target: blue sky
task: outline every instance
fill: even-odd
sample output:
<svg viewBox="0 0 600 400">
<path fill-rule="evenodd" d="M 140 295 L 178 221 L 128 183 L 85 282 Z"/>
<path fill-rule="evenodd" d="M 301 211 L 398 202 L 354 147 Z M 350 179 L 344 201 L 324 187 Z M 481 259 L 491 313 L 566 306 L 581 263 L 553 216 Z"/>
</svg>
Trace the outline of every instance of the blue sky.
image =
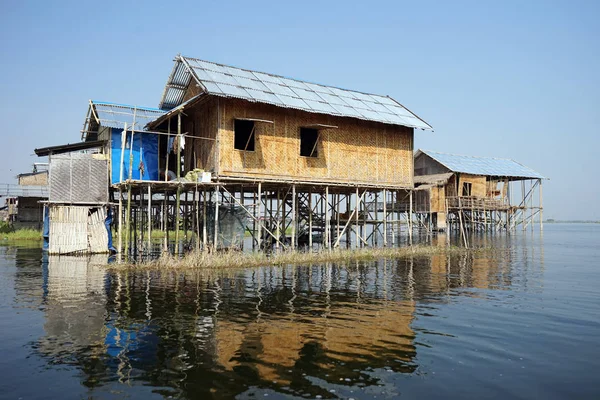
<svg viewBox="0 0 600 400">
<path fill-rule="evenodd" d="M 544 183 L 545 217 L 565 219 L 600 219 L 598 172 L 600 105 L 600 1 L 507 1 L 335 2 L 187 2 L 111 2 L 59 1 L 55 2 L 3 2 L 0 17 L 0 40 L 3 60 L 0 65 L 1 115 L 4 123 L 0 153 L 0 183 L 14 183 L 16 173 L 27 172 L 38 159 L 33 155 L 33 148 L 78 141 L 89 99 L 157 107 L 176 53 L 204 59 L 367 92 L 391 95 L 435 127 L 435 132 L 417 131 L 414 147 L 453 153 L 513 158 L 552 179 Z"/>
</svg>

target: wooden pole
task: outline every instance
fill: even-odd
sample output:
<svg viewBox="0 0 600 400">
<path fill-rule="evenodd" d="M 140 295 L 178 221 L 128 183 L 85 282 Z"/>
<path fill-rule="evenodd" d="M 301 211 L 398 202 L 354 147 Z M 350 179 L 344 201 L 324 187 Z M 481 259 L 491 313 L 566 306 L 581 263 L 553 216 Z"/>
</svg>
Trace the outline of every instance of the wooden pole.
<svg viewBox="0 0 600 400">
<path fill-rule="evenodd" d="M 328 249 L 331 250 L 331 231 L 329 203 L 329 186 L 326 186 L 325 189 L 325 227 L 326 239 L 327 237 L 326 244 Z"/>
<path fill-rule="evenodd" d="M 197 236 L 196 241 L 196 250 L 199 251 L 200 249 L 200 234 L 199 213 L 199 207 L 200 193 L 198 190 L 198 184 L 196 183 L 194 196 L 195 202 L 195 206 L 196 228 L 196 232 Z"/>
<path fill-rule="evenodd" d="M 281 229 L 280 231 L 281 224 L 281 220 L 279 216 L 280 204 L 280 189 L 277 189 L 277 200 L 276 207 L 277 205 L 276 226 L 276 237 L 277 237 L 275 245 L 276 252 L 280 251 L 279 250 L 279 245 L 281 238 Z"/>
<path fill-rule="evenodd" d="M 309 233 L 308 231 L 309 236 L 308 241 L 309 239 L 309 248 L 311 252 L 313 248 L 313 216 L 312 193 L 310 189 L 309 188 L 308 197 L 309 217 Z"/>
<path fill-rule="evenodd" d="M 412 189 L 409 193 L 409 211 L 408 218 L 409 240 L 411 246 L 412 244 L 412 233 L 413 227 L 412 223 L 413 209 L 413 193 Z"/>
<path fill-rule="evenodd" d="M 292 186 L 292 219 L 291 246 L 292 250 L 294 250 L 296 246 L 296 230 L 297 218 L 296 211 L 297 213 L 296 200 L 296 186 L 294 183 Z"/>
<path fill-rule="evenodd" d="M 356 203 L 355 210 L 356 208 L 355 219 L 355 224 L 356 244 L 357 247 L 362 247 L 362 242 L 359 241 L 359 209 L 360 211 L 359 204 L 359 199 L 360 201 L 359 195 L 359 191 L 357 187 L 356 189 Z"/>
<path fill-rule="evenodd" d="M 120 170 L 119 189 L 119 210 L 118 233 L 118 251 L 120 255 L 123 250 L 122 244 L 123 234 L 123 209 L 122 192 L 123 172 L 124 154 L 126 139 L 127 124 L 125 122 L 124 127 L 121 136 L 121 150 L 119 170 Z"/>
<path fill-rule="evenodd" d="M 177 180 L 176 202 L 175 217 L 175 254 L 178 255 L 179 253 L 179 236 L 180 214 L 180 206 L 181 184 L 180 180 L 181 170 L 181 111 L 178 114 L 177 149 L 177 174 L 176 172 Z"/>
<path fill-rule="evenodd" d="M 148 247 L 148 251 L 150 254 L 151 248 L 151 243 L 152 221 L 152 214 L 151 201 L 152 197 L 150 184 L 149 186 L 148 184 L 147 196 L 148 194 L 147 205 L 147 210 L 148 218 L 147 225 L 148 223 L 147 229 L 148 241 L 147 239 Z"/>
<path fill-rule="evenodd" d="M 202 229 L 203 251 L 207 251 L 208 249 L 207 245 L 208 241 L 207 234 L 207 191 L 205 186 L 204 185 L 202 198 L 203 200 L 203 225 Z"/>
<path fill-rule="evenodd" d="M 126 233 L 127 239 L 125 245 L 125 252 L 128 257 L 129 254 L 129 247 L 131 239 L 130 234 L 131 212 L 131 192 L 132 188 L 131 184 L 133 163 L 133 141 L 134 131 L 132 126 L 130 145 L 129 154 L 129 160 L 128 183 L 128 189 L 127 210 L 126 229 Z"/>
<path fill-rule="evenodd" d="M 260 181 L 258 184 L 257 202 L 256 211 L 256 221 L 258 221 L 257 226 L 257 236 L 258 250 L 260 251 L 262 247 L 262 224 L 260 221 L 260 211 L 262 203 L 262 186 Z"/>
<path fill-rule="evenodd" d="M 542 179 L 539 179 L 539 209 L 540 231 L 543 232 L 543 194 L 542 183 Z"/>
<path fill-rule="evenodd" d="M 383 246 L 387 248 L 387 221 L 388 217 L 387 212 L 387 190 L 383 188 Z"/>
<path fill-rule="evenodd" d="M 340 198 L 340 194 L 339 192 L 336 196 L 337 199 L 335 204 L 336 220 L 336 241 L 340 234 L 340 211 L 341 205 L 340 207 L 341 202 Z"/>
<path fill-rule="evenodd" d="M 220 192 L 219 185 L 216 185 L 215 188 L 214 192 L 215 198 L 215 207 L 214 228 L 214 237 L 213 248 L 215 253 L 218 247 L 218 233 L 219 211 L 219 196 Z"/>
</svg>

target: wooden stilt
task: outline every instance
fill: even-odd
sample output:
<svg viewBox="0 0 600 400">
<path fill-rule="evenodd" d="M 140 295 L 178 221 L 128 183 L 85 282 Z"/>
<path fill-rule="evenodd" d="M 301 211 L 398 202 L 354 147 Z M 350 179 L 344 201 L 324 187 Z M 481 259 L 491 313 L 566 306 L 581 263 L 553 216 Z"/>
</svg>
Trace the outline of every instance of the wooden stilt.
<svg viewBox="0 0 600 400">
<path fill-rule="evenodd" d="M 220 192 L 219 185 L 216 185 L 215 188 L 214 192 L 215 200 L 215 210 L 214 225 L 214 229 L 213 250 L 216 252 L 218 248 L 218 240 L 219 218 L 219 198 Z"/>
<path fill-rule="evenodd" d="M 294 183 L 292 186 L 292 205 L 291 209 L 292 217 L 291 215 L 292 220 L 291 225 L 291 246 L 292 250 L 295 250 L 296 246 L 296 232 L 297 216 L 296 211 L 297 213 L 296 200 L 296 186 Z"/>
<path fill-rule="evenodd" d="M 387 190 L 383 188 L 383 246 L 387 248 L 387 221 L 388 217 L 387 212 Z"/>
<path fill-rule="evenodd" d="M 262 196 L 262 186 L 260 181 L 258 184 L 257 194 L 256 221 L 258 221 L 257 228 L 257 233 L 258 249 L 261 250 L 262 248 L 262 226 L 261 219 L 260 214 L 261 216 Z"/>
<path fill-rule="evenodd" d="M 543 232 L 543 196 L 542 181 L 543 180 L 539 179 L 539 215 L 540 227 L 540 231 Z"/>
<path fill-rule="evenodd" d="M 147 237 L 148 235 L 147 244 L 148 255 L 149 253 L 150 255 L 152 242 L 151 243 L 152 227 L 152 211 L 151 202 L 152 198 L 151 189 L 150 185 L 148 185 L 147 192 L 148 199 L 147 200 L 147 212 L 148 218 L 147 225 L 148 223 L 147 230 Z"/>
<path fill-rule="evenodd" d="M 325 186 L 325 225 L 326 241 L 326 245 L 329 250 L 331 250 L 331 228 L 329 200 L 329 186 Z"/>
<path fill-rule="evenodd" d="M 208 245 L 207 224 L 207 191 L 205 186 L 203 189 L 203 222 L 202 233 L 203 247 L 203 251 L 207 251 L 208 249 Z"/>
<path fill-rule="evenodd" d="M 313 249 L 313 204 L 312 199 L 313 197 L 312 192 L 309 188 L 308 196 L 309 220 L 309 233 L 308 231 L 309 239 L 308 237 L 309 243 L 309 248 L 311 252 Z"/>
</svg>

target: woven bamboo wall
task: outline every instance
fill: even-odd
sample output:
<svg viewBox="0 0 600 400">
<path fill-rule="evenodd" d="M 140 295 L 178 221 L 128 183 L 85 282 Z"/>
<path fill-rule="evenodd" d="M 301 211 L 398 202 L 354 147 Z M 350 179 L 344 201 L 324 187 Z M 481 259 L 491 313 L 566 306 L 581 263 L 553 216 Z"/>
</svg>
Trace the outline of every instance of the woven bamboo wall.
<svg viewBox="0 0 600 400">
<path fill-rule="evenodd" d="M 467 182 L 472 184 L 471 192 L 471 196 L 478 197 L 486 197 L 486 178 L 487 177 L 483 176 L 464 174 L 460 174 L 458 187 L 459 191 L 459 195 L 462 195 L 462 191 L 463 183 Z"/>
<path fill-rule="evenodd" d="M 185 167 L 186 171 L 196 168 L 201 168 L 208 171 L 216 171 L 217 159 L 215 155 L 218 120 L 218 99 L 210 99 L 210 100 L 185 112 L 189 116 L 184 120 L 183 127 L 183 131 L 192 136 L 209 139 L 210 140 L 186 138 L 192 144 L 186 147 L 184 155 L 185 160 L 195 160 L 195 166 L 188 163 Z"/>
<path fill-rule="evenodd" d="M 22 186 L 44 186 L 48 184 L 48 171 L 43 171 L 38 173 L 32 174 L 26 174 L 18 176 L 18 184 Z"/>
<path fill-rule="evenodd" d="M 445 189 L 444 185 L 439 187 L 431 187 L 431 212 L 445 212 Z"/>
<path fill-rule="evenodd" d="M 304 112 L 234 99 L 219 99 L 220 110 L 219 157 L 218 171 L 221 176 L 322 182 L 380 184 L 407 187 L 412 186 L 413 167 L 413 128 L 408 128 L 352 119 Z M 273 123 L 255 122 L 255 152 L 246 152 L 234 149 L 234 122 L 235 118 L 253 118 L 273 121 Z M 336 125 L 338 129 L 321 129 L 317 148 L 318 158 L 300 157 L 300 127 L 309 127 L 315 124 Z"/>
<path fill-rule="evenodd" d="M 90 213 L 90 207 L 82 206 L 51 206 L 49 215 L 50 223 L 49 246 L 49 254 L 93 253 L 104 253 L 108 252 L 108 234 L 104 224 L 106 214 L 103 207 L 96 208 L 96 212 Z"/>
</svg>

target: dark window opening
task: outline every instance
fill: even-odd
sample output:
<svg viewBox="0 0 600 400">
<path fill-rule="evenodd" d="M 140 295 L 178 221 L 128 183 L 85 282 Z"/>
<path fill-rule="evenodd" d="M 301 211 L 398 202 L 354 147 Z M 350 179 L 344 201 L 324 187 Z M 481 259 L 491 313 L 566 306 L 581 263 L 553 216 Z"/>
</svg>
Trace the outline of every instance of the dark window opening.
<svg viewBox="0 0 600 400">
<path fill-rule="evenodd" d="M 300 128 L 300 155 L 307 157 L 318 157 L 317 149 L 318 133 L 318 129 L 304 128 Z"/>
<path fill-rule="evenodd" d="M 472 184 L 472 183 L 465 182 L 463 183 L 462 192 L 462 196 L 471 196 Z"/>
<path fill-rule="evenodd" d="M 240 120 L 235 120 L 234 125 L 234 148 L 238 150 L 253 151 L 255 150 L 255 130 L 254 121 Z"/>
</svg>

